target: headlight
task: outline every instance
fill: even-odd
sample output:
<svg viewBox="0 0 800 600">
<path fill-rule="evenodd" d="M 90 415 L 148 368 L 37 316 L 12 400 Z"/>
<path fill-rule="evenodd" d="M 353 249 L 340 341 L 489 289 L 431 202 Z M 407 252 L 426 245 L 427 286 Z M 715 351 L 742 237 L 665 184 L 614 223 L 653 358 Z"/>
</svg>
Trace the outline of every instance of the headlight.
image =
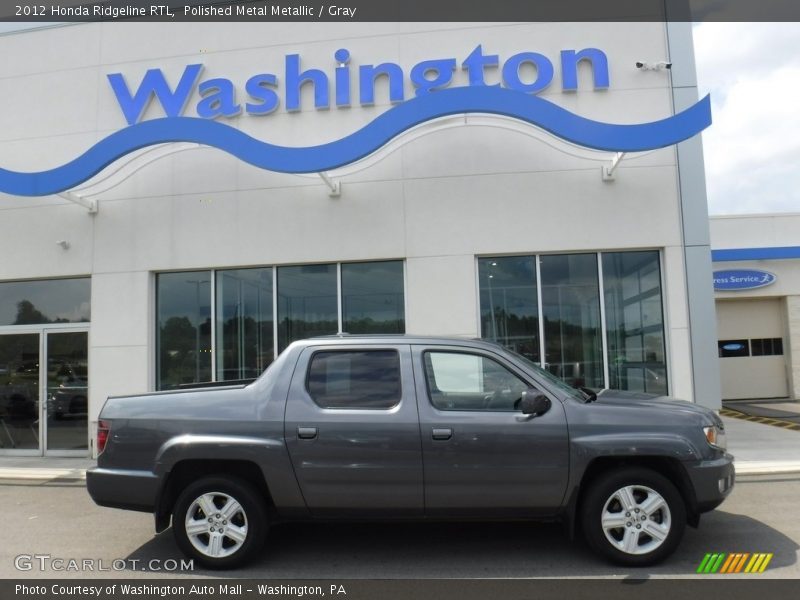
<svg viewBox="0 0 800 600">
<path fill-rule="evenodd" d="M 716 426 L 708 426 L 703 428 L 703 429 L 707 442 L 713 447 L 723 450 L 727 449 L 727 442 L 724 430 L 719 428 Z"/>
</svg>

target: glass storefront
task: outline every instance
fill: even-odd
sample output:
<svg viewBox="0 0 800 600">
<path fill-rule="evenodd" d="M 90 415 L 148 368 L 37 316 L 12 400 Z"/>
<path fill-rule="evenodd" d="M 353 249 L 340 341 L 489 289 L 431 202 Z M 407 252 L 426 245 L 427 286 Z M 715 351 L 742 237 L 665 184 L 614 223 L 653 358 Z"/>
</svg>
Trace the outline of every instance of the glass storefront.
<svg viewBox="0 0 800 600">
<path fill-rule="evenodd" d="M 50 451 L 59 450 L 88 450 L 88 331 L 47 333 L 46 359 L 47 369 L 47 404 L 45 408 L 47 416 L 46 449 Z"/>
<path fill-rule="evenodd" d="M 39 391 L 40 333 L 0 335 L 0 449 L 21 450 L 34 450 L 39 448 L 40 395 Z"/>
<path fill-rule="evenodd" d="M 157 274 L 157 389 L 169 389 L 184 384 L 206 381 L 224 381 L 256 378 L 274 359 L 275 355 L 295 340 L 343 331 L 351 333 L 403 333 L 405 329 L 404 271 L 402 260 L 363 263 L 323 264 L 165 273 Z"/>
<path fill-rule="evenodd" d="M 0 282 L 0 326 L 39 325 L 58 323 L 88 323 L 90 319 L 90 277 L 82 278 Z"/>
<path fill-rule="evenodd" d="M 570 254 L 566 255 L 549 255 L 540 257 L 540 271 L 545 338 L 545 367 L 552 373 L 574 387 L 604 388 L 604 372 L 600 318 L 599 283 L 597 269 L 597 258 L 595 254 Z"/>
<path fill-rule="evenodd" d="M 667 394 L 667 376 L 659 253 L 655 251 L 604 253 L 602 257 L 609 363 L 609 383 L 612 388 Z"/>
<path fill-rule="evenodd" d="M 478 263 L 480 286 L 480 309 L 482 337 L 495 341 L 525 356 L 534 362 L 541 362 L 535 257 L 499 257 L 479 259 Z"/>
<path fill-rule="evenodd" d="M 404 285 L 403 263 L 399 261 L 386 262 L 341 264 L 341 283 L 343 331 L 354 334 L 385 333 L 404 333 L 405 327 Z"/>
<path fill-rule="evenodd" d="M 278 269 L 278 353 L 295 340 L 338 332 L 337 280 L 337 269 L 335 264 L 282 267 Z"/>
<path fill-rule="evenodd" d="M 30 455 L 85 455 L 89 448 L 88 407 L 88 331 L 90 292 L 90 278 L 74 278 L 0 283 L 0 453 L 18 453 Z"/>
<path fill-rule="evenodd" d="M 193 271 L 187 272 L 159 274 L 157 278 L 157 343 L 158 347 L 157 380 L 159 389 L 173 388 L 183 383 L 211 380 L 211 271 Z"/>
<path fill-rule="evenodd" d="M 273 298 L 273 268 L 254 268 L 218 271 L 216 275 L 216 345 L 217 351 L 216 372 L 217 380 L 231 380 L 257 377 L 274 359 Z"/>
<path fill-rule="evenodd" d="M 481 336 L 502 344 L 526 356 L 569 384 L 597 389 L 606 387 L 665 394 L 668 390 L 659 251 L 642 251 L 503 257 L 483 257 L 478 259 L 481 315 Z"/>
</svg>

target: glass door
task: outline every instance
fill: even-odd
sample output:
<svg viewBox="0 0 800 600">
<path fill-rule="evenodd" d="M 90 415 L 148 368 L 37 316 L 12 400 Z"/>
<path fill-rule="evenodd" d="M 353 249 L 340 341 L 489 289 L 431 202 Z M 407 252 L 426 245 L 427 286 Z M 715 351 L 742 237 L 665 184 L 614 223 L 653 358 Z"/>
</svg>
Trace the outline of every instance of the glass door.
<svg viewBox="0 0 800 600">
<path fill-rule="evenodd" d="M 88 451 L 88 330 L 46 331 L 44 349 L 46 360 L 41 363 L 47 366 L 43 375 L 46 385 L 46 398 L 44 403 L 43 414 L 45 425 L 43 450 L 46 455 L 87 455 Z"/>
<path fill-rule="evenodd" d="M 41 453 L 40 438 L 40 334 L 36 333 L 0 334 L 0 452 L 6 454 L 30 454 L 37 455 Z"/>
</svg>

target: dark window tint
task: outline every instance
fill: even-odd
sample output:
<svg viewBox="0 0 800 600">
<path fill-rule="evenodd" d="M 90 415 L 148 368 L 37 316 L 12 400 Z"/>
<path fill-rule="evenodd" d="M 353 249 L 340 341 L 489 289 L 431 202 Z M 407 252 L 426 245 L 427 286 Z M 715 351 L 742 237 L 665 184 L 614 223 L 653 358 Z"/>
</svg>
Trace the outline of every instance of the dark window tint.
<svg viewBox="0 0 800 600">
<path fill-rule="evenodd" d="M 494 360 L 483 356 L 465 353 L 441 352 L 430 351 L 424 354 L 425 370 L 429 395 L 432 405 L 441 410 L 498 411 L 515 411 L 523 392 L 528 388 L 527 384 Z"/>
<path fill-rule="evenodd" d="M 389 350 L 368 351 L 326 351 L 314 353 L 310 364 L 308 378 L 308 391 L 314 401 L 323 408 L 376 409 L 388 409 L 399 403 L 401 397 L 400 364 L 398 352 Z"/>
<path fill-rule="evenodd" d="M 316 336 L 337 333 L 338 327 L 337 288 L 336 264 L 330 264 L 283 267 L 278 268 L 277 284 L 279 353 L 293 341 Z"/>
<path fill-rule="evenodd" d="M 659 253 L 655 251 L 603 253 L 602 257 L 608 350 L 610 388 L 661 394 L 667 394 L 667 376 Z"/>
<path fill-rule="evenodd" d="M 570 385 L 577 387 L 603 388 L 604 374 L 601 331 L 600 326 L 600 301 L 596 254 L 571 254 L 567 255 L 550 255 L 540 257 L 543 316 L 545 328 L 545 367 L 552 373 Z"/>
<path fill-rule="evenodd" d="M 782 338 L 764 338 L 762 339 L 754 339 L 750 340 L 752 356 L 764 356 L 783 355 Z"/>
<path fill-rule="evenodd" d="M 158 360 L 157 389 L 169 389 L 188 383 L 211 381 L 211 273 L 207 271 L 163 273 L 157 276 L 157 351 Z"/>
<path fill-rule="evenodd" d="M 220 271 L 216 272 L 216 363 L 217 381 L 256 378 L 272 362 L 274 350 L 272 268 L 253 268 Z"/>
<path fill-rule="evenodd" d="M 402 261 L 341 264 L 341 279 L 343 330 L 354 334 L 387 333 L 405 333 L 403 265 Z"/>
<path fill-rule="evenodd" d="M 90 278 L 76 278 L 74 279 L 64 279 L 6 282 L 0 283 L 0 325 L 19 325 L 84 322 L 90 322 Z"/>
<path fill-rule="evenodd" d="M 536 279 L 535 257 L 499 257 L 478 259 L 481 320 L 481 334 L 483 338 L 498 342 L 536 363 L 540 362 L 539 322 Z"/>
<path fill-rule="evenodd" d="M 738 340 L 722 340 L 718 342 L 719 357 L 723 358 L 732 357 L 745 357 L 750 355 L 748 341 L 747 339 L 742 339 Z"/>
</svg>

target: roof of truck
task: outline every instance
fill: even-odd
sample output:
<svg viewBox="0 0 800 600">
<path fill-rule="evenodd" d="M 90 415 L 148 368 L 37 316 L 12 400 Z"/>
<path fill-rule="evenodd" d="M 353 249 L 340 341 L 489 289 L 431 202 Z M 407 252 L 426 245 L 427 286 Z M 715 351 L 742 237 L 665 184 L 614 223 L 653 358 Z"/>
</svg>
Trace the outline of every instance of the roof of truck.
<svg viewBox="0 0 800 600">
<path fill-rule="evenodd" d="M 496 349 L 503 346 L 493 341 L 474 338 L 418 335 L 414 334 L 358 334 L 340 333 L 331 335 L 318 336 L 302 340 L 294 343 L 310 344 L 322 341 L 333 343 L 395 343 L 418 344 L 463 345 L 472 347 L 479 346 Z"/>
</svg>

